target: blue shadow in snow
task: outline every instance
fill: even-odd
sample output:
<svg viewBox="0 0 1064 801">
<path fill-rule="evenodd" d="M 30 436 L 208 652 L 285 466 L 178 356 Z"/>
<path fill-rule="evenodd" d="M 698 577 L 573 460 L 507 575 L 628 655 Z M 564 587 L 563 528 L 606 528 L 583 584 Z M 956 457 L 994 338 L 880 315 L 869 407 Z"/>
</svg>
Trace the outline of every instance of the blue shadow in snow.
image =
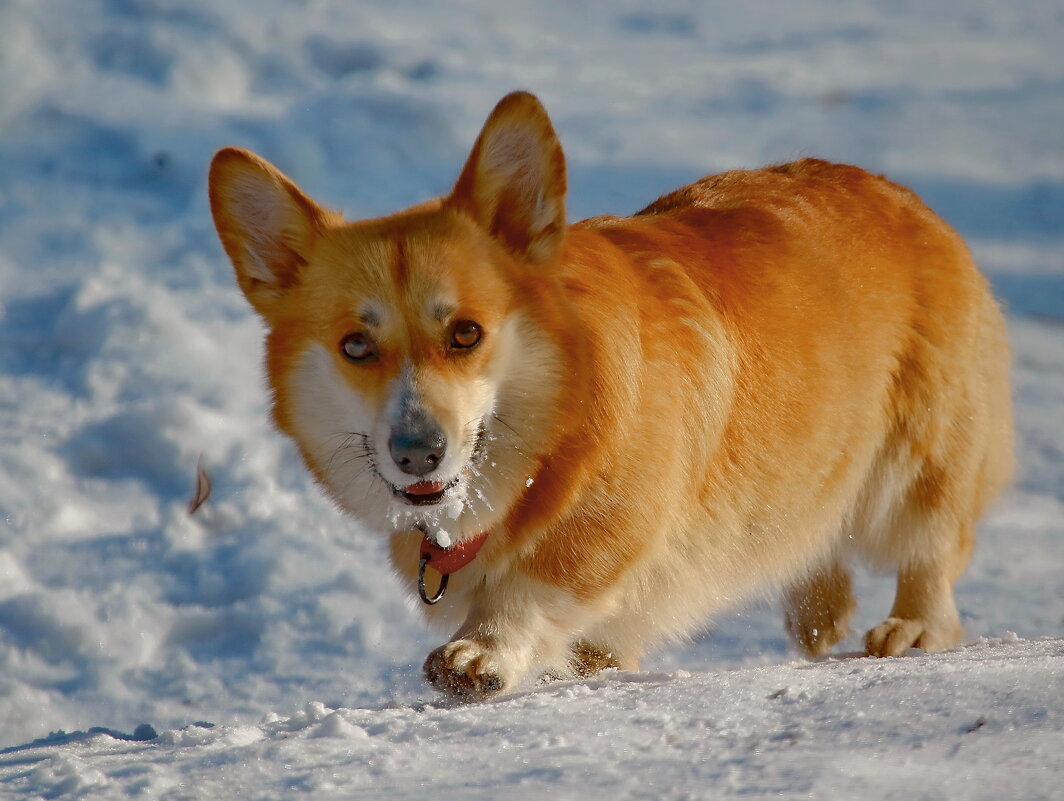
<svg viewBox="0 0 1064 801">
<path fill-rule="evenodd" d="M 1010 314 L 1051 320 L 1059 323 L 1064 322 L 1064 275 L 1018 274 L 990 274 L 995 296 L 1004 302 L 1006 312 Z"/>
<path fill-rule="evenodd" d="M 86 731 L 65 732 L 61 730 L 51 733 L 45 737 L 36 739 L 29 743 L 0 749 L 0 755 L 26 751 L 31 749 L 65 745 L 82 742 L 104 735 L 116 740 L 130 742 L 146 742 L 156 739 L 158 735 L 155 729 L 149 724 L 141 724 L 130 734 L 104 727 L 93 727 Z M 210 728 L 214 724 L 198 723 L 193 725 Z"/>
<path fill-rule="evenodd" d="M 1064 182 L 1040 181 L 1016 185 L 1000 185 L 964 179 L 898 175 L 889 176 L 912 189 L 932 208 L 966 237 L 1009 241 L 1054 239 L 1064 237 Z"/>
</svg>

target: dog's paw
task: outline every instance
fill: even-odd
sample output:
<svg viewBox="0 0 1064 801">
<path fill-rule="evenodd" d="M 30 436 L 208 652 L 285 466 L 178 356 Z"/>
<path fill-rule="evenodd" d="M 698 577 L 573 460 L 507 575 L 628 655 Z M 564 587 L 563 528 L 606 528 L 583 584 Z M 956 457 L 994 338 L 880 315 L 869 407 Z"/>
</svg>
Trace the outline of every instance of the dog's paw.
<svg viewBox="0 0 1064 801">
<path fill-rule="evenodd" d="M 856 608 L 850 575 L 843 564 L 834 564 L 815 572 L 792 586 L 786 600 L 785 626 L 793 641 L 810 657 L 818 657 L 827 653 L 848 635 L 850 621 Z"/>
<path fill-rule="evenodd" d="M 480 700 L 501 693 L 506 685 L 501 666 L 495 654 L 485 646 L 473 640 L 461 639 L 446 644 L 434 650 L 428 657 L 423 668 L 425 677 L 429 684 L 438 690 L 464 700 Z"/>
<path fill-rule="evenodd" d="M 785 618 L 785 626 L 792 639 L 808 657 L 815 658 L 829 653 L 834 646 L 845 638 L 849 631 L 848 616 L 840 622 L 827 615 L 822 617 L 798 616 L 788 614 Z"/>
<path fill-rule="evenodd" d="M 957 644 L 962 636 L 962 630 L 958 622 L 936 627 L 921 619 L 889 617 L 882 623 L 867 632 L 865 639 L 866 652 L 871 656 L 882 657 L 900 656 L 912 647 L 928 651 L 940 650 Z"/>
</svg>

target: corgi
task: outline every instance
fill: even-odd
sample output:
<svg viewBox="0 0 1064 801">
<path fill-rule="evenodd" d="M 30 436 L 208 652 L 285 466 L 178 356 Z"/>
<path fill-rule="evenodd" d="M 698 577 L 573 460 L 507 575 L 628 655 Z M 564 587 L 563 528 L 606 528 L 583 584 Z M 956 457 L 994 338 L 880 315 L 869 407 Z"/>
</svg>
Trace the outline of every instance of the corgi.
<svg viewBox="0 0 1064 801">
<path fill-rule="evenodd" d="M 209 179 L 211 213 L 241 289 L 266 324 L 266 367 L 276 426 L 294 441 L 309 471 L 341 508 L 389 539 L 394 567 L 411 592 L 420 589 L 430 621 L 455 634 L 425 661 L 424 676 L 439 691 L 469 700 L 506 692 L 539 675 L 587 676 L 605 668 L 637 669 L 649 646 L 694 634 L 720 611 L 769 592 L 783 599 L 786 630 L 808 656 L 825 654 L 846 635 L 855 605 L 849 569 L 857 559 L 897 573 L 896 598 L 888 616 L 865 635 L 867 653 L 881 657 L 954 646 L 964 636 L 952 591 L 972 552 L 975 523 L 1009 478 L 1012 461 L 1008 352 L 1002 314 L 960 237 L 908 190 L 855 167 L 808 159 L 766 169 L 725 171 L 665 195 L 634 215 L 567 222 L 565 157 L 547 113 L 533 94 L 506 95 L 490 114 L 450 194 L 384 218 L 350 222 L 317 204 L 278 169 L 248 151 L 226 147 L 213 158 Z"/>
</svg>

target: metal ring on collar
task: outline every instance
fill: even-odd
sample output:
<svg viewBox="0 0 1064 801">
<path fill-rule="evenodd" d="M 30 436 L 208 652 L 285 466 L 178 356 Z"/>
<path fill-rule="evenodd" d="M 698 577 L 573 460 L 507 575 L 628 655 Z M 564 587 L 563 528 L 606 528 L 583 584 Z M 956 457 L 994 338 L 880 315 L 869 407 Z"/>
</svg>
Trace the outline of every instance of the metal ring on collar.
<svg viewBox="0 0 1064 801">
<path fill-rule="evenodd" d="M 441 574 L 441 580 L 435 595 L 429 596 L 425 583 L 425 570 L 432 556 L 428 553 L 423 553 L 419 562 L 418 577 L 418 589 L 421 600 L 426 604 L 433 605 L 437 603 L 443 598 L 448 584 L 449 578 L 449 574 Z"/>
</svg>

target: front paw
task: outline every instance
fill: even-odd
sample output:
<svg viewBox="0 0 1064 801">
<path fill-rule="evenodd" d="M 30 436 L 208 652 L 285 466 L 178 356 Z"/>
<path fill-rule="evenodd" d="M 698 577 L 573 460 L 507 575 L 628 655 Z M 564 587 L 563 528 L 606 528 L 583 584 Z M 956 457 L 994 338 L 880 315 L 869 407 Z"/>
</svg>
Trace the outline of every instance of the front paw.
<svg viewBox="0 0 1064 801">
<path fill-rule="evenodd" d="M 501 693 L 507 686 L 497 656 L 487 647 L 473 640 L 461 639 L 446 644 L 436 649 L 428 656 L 423 669 L 427 682 L 438 690 L 464 700 L 480 700 Z"/>
</svg>

